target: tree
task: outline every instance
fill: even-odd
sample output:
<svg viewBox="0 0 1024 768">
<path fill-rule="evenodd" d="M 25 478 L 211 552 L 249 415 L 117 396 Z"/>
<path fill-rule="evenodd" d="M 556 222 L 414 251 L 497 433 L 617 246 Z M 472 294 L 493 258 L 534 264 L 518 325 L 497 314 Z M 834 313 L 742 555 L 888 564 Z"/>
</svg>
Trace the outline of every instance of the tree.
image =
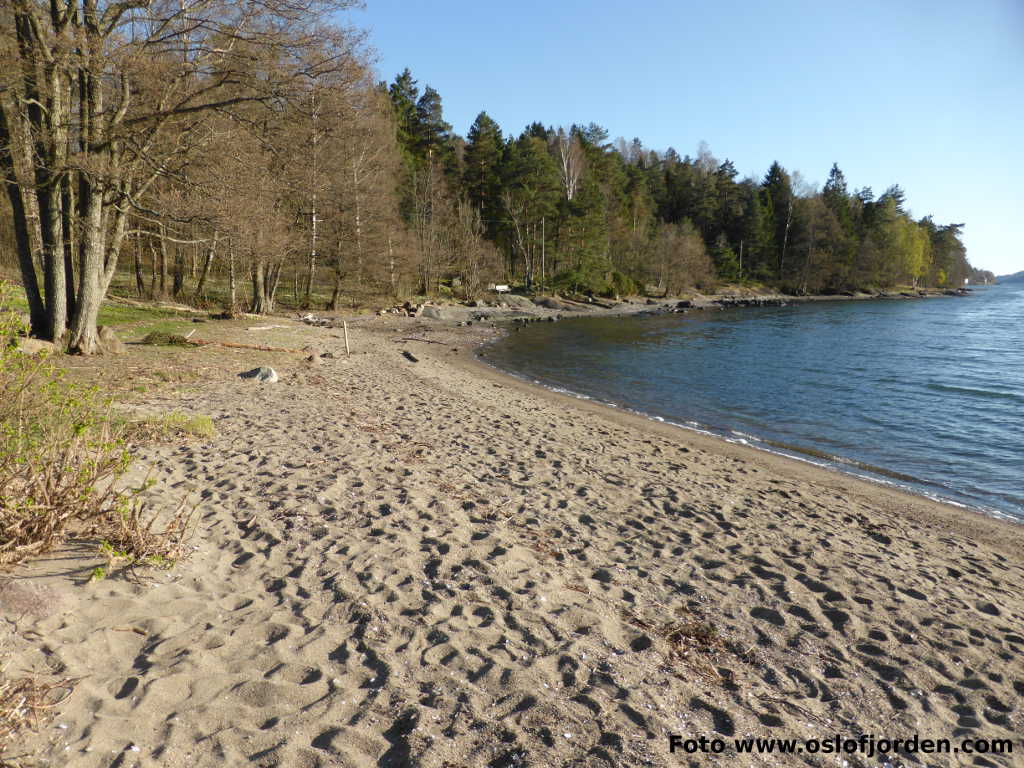
<svg viewBox="0 0 1024 768">
<path fill-rule="evenodd" d="M 579 135 L 574 131 L 566 132 L 563 128 L 559 128 L 552 140 L 554 153 L 556 157 L 564 195 L 566 200 L 571 202 L 576 195 L 585 167 L 585 154 L 581 145 Z"/>
<path fill-rule="evenodd" d="M 426 86 L 422 95 L 416 103 L 416 122 L 414 127 L 415 145 L 420 156 L 441 159 L 443 154 L 450 150 L 451 125 L 444 120 L 441 98 L 437 91 L 430 86 Z"/>
<path fill-rule="evenodd" d="M 35 334 L 57 341 L 66 338 L 69 349 L 88 355 L 97 349 L 96 317 L 115 272 L 130 215 L 157 180 L 177 173 L 186 165 L 185 156 L 202 135 L 206 116 L 229 113 L 245 104 L 279 104 L 302 78 L 335 68 L 352 40 L 323 25 L 325 14 L 351 5 L 350 0 L 270 0 L 244 4 L 218 0 L 131 0 L 101 3 L 96 0 L 68 0 L 45 7 L 35 0 L 11 0 L 0 9 L 0 60 L 10 63 L 0 75 L 0 169 L 14 212 L 20 266 Z"/>
<path fill-rule="evenodd" d="M 786 259 L 789 242 L 789 236 L 793 218 L 794 194 L 792 188 L 790 174 L 776 161 L 771 166 L 762 183 L 764 204 L 771 222 L 772 246 L 776 256 L 774 275 L 777 279 L 785 279 Z"/>
<path fill-rule="evenodd" d="M 395 118 L 399 144 L 412 155 L 415 151 L 417 140 L 416 124 L 417 120 L 417 104 L 420 98 L 417 81 L 413 78 L 410 70 L 406 67 L 401 74 L 396 76 L 395 81 L 389 87 L 388 91 Z"/>
<path fill-rule="evenodd" d="M 480 211 L 489 232 L 493 235 L 497 230 L 495 225 L 501 214 L 500 201 L 501 189 L 500 168 L 504 145 L 500 126 L 484 112 L 480 112 L 468 133 L 464 159 L 464 187 L 468 198 Z"/>
<path fill-rule="evenodd" d="M 706 247 L 695 226 L 687 218 L 679 224 L 663 224 L 659 227 L 655 237 L 655 257 L 658 274 L 658 289 L 664 296 L 677 295 L 688 289 L 708 287 L 714 280 L 714 269 L 706 251 Z"/>
</svg>

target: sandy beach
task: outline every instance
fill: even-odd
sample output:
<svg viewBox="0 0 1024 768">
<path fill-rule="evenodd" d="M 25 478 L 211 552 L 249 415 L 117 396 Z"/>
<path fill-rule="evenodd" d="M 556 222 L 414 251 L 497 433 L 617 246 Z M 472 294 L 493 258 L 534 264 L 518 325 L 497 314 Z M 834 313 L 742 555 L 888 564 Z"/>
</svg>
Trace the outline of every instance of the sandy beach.
<svg viewBox="0 0 1024 768">
<path fill-rule="evenodd" d="M 169 511 L 186 495 L 200 503 L 193 555 L 170 571 L 142 570 L 89 582 L 99 558 L 83 550 L 65 550 L 0 576 L 0 639 L 10 670 L 82 679 L 44 727 L 13 752 L 40 766 L 327 767 L 710 766 L 1024 766 L 1024 527 L 527 385 L 477 362 L 474 350 L 503 331 L 488 325 L 387 316 L 350 320 L 351 358 L 339 330 L 276 320 L 287 327 L 247 332 L 245 322 L 206 323 L 199 336 L 333 353 L 313 365 L 301 354 L 207 347 L 172 351 L 130 346 L 113 375 L 100 359 L 68 363 L 124 388 L 145 378 L 159 353 L 166 381 L 131 399 L 137 412 L 185 411 L 212 416 L 219 436 L 143 447 L 129 479 L 155 478 L 147 497 Z M 736 754 L 735 738 L 829 739 L 843 737 L 1015 740 L 1010 755 Z M 670 753 L 670 735 L 723 740 L 722 754 Z M 281 381 L 266 386 L 236 375 L 258 365 L 274 365 Z"/>
</svg>

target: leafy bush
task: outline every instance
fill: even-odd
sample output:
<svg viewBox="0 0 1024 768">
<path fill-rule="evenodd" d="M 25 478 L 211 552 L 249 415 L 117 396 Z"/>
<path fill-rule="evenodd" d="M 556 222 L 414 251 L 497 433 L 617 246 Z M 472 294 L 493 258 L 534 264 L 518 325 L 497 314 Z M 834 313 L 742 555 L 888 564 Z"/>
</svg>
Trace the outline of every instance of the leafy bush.
<svg viewBox="0 0 1024 768">
<path fill-rule="evenodd" d="M 146 514 L 137 494 L 143 489 L 121 490 L 117 483 L 132 462 L 119 428 L 112 424 L 109 403 L 97 390 L 65 382 L 62 372 L 48 358 L 24 355 L 8 342 L 24 331 L 19 315 L 9 311 L 10 289 L 0 283 L 0 339 L 5 340 L 0 350 L 0 565 L 14 563 L 55 548 L 73 535 L 102 538 L 140 552 L 145 558 L 162 549 L 179 555 L 189 522 L 180 512 L 161 532 L 153 529 L 153 516 Z"/>
<path fill-rule="evenodd" d="M 607 268 L 601 265 L 581 265 L 557 274 L 551 281 L 552 287 L 562 292 L 578 293 L 608 297 L 637 294 L 637 284 L 628 276 L 616 270 Z"/>
<path fill-rule="evenodd" d="M 606 290 L 600 294 L 609 298 L 634 295 L 638 293 L 638 285 L 630 276 L 613 269 L 608 278 L 608 284 Z"/>
</svg>

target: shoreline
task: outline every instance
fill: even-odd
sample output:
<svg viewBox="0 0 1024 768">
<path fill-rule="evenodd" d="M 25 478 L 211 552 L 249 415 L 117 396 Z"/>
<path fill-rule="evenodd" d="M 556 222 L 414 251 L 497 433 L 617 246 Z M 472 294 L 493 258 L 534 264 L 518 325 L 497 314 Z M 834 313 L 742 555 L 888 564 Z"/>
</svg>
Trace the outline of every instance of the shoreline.
<svg viewBox="0 0 1024 768">
<path fill-rule="evenodd" d="M 606 409 L 609 414 L 624 413 L 638 417 L 646 421 L 714 439 L 730 445 L 739 445 L 789 460 L 803 463 L 822 470 L 833 472 L 971 513 L 1017 525 L 1024 525 L 1024 518 L 998 509 L 976 505 L 943 495 L 942 488 L 883 467 L 875 467 L 846 457 L 821 455 L 813 450 L 780 443 L 754 435 L 734 439 L 708 425 L 677 422 L 629 407 L 544 383 L 487 361 L 484 353 L 487 347 L 499 340 L 483 343 L 476 351 L 473 360 L 487 369 L 520 382 L 526 386 L 548 393 L 567 397 L 574 401 L 590 403 Z M 930 487 L 938 489 L 930 494 L 925 490 Z"/>
<path fill-rule="evenodd" d="M 134 346 L 93 375 L 130 382 L 156 365 L 193 373 L 138 396 L 132 407 L 208 414 L 219 432 L 209 440 L 151 444 L 140 451 L 130 479 L 153 478 L 143 498 L 164 510 L 189 493 L 202 500 L 194 554 L 170 571 L 143 570 L 89 582 L 97 557 L 79 548 L 42 557 L 0 581 L 0 611 L 21 617 L 0 627 L 10 671 L 81 678 L 77 689 L 39 733 L 16 745 L 42 766 L 201 768 L 253 764 L 261 768 L 490 765 L 506 768 L 677 766 L 668 736 L 721 738 L 729 745 L 722 764 L 736 762 L 733 737 L 817 738 L 834 734 L 1010 739 L 1022 751 L 1024 583 L 1024 530 L 1003 522 L 811 465 L 536 387 L 476 361 L 475 348 L 503 331 L 496 327 L 393 317 L 350 319 L 351 358 L 339 332 L 297 324 L 257 331 L 261 344 L 331 353 L 312 362 L 297 354 L 229 348 L 157 349 Z M 203 337 L 235 342 L 258 338 L 242 320 L 204 326 Z M 279 383 L 263 385 L 236 376 L 256 364 L 276 367 Z M 775 755 L 778 766 L 817 766 L 800 755 Z M 992 765 L 1011 768 L 1017 755 L 990 755 Z M 850 754 L 856 768 L 877 763 Z M 90 360 L 69 359 L 88 373 Z"/>
<path fill-rule="evenodd" d="M 600 401 L 583 394 L 552 389 L 542 383 L 532 381 L 480 359 L 480 352 L 498 339 L 490 339 L 479 343 L 474 349 L 458 355 L 459 364 L 479 375 L 513 384 L 536 397 L 551 401 L 561 406 L 575 407 L 614 422 L 628 424 L 672 440 L 688 443 L 727 455 L 733 454 L 747 462 L 764 457 L 765 468 L 783 475 L 798 477 L 823 473 L 838 480 L 831 486 L 869 497 L 875 490 L 893 497 L 890 503 L 911 502 L 908 507 L 916 515 L 923 512 L 921 519 L 930 523 L 941 520 L 954 531 L 962 527 L 955 518 L 966 515 L 968 521 L 983 521 L 982 528 L 993 522 L 997 527 L 985 533 L 987 542 L 1002 545 L 1007 525 L 1017 541 L 1014 546 L 1024 546 L 1024 521 L 997 511 L 990 511 L 919 493 L 910 488 L 845 471 L 839 467 L 819 464 L 803 458 L 728 439 L 709 430 L 703 430 L 657 418 L 635 410 Z"/>
</svg>

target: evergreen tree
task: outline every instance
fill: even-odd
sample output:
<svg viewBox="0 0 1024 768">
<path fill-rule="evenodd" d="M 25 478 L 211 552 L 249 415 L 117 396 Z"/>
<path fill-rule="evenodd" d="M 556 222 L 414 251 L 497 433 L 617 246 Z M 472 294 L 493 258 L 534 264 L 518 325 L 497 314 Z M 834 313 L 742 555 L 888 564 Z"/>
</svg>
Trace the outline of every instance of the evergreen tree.
<svg viewBox="0 0 1024 768">
<path fill-rule="evenodd" d="M 790 231 L 792 225 L 795 196 L 792 189 L 791 178 L 787 171 L 776 161 L 771 166 L 762 183 L 764 205 L 771 224 L 771 247 L 776 258 L 770 277 L 777 279 L 785 279 Z"/>
<path fill-rule="evenodd" d="M 416 151 L 416 143 L 417 103 L 419 99 L 419 91 L 417 81 L 413 78 L 410 70 L 406 68 L 398 75 L 390 86 L 388 91 L 395 117 L 399 144 L 406 153 L 414 155 Z"/>
<path fill-rule="evenodd" d="M 486 229 L 492 238 L 498 230 L 497 223 L 501 217 L 501 181 L 500 170 L 504 148 L 504 144 L 500 127 L 485 112 L 481 112 L 475 120 L 468 134 L 464 157 L 464 189 L 470 203 L 480 210 Z"/>
<path fill-rule="evenodd" d="M 852 231 L 852 217 L 846 179 L 838 164 L 834 163 L 830 171 L 829 176 L 822 193 L 823 199 L 826 205 L 833 213 L 840 224 L 845 230 Z"/>
<path fill-rule="evenodd" d="M 415 112 L 415 121 L 412 127 L 416 151 L 419 156 L 437 159 L 444 161 L 445 154 L 451 151 L 451 125 L 444 120 L 441 98 L 437 91 L 428 85 L 416 103 Z"/>
</svg>

